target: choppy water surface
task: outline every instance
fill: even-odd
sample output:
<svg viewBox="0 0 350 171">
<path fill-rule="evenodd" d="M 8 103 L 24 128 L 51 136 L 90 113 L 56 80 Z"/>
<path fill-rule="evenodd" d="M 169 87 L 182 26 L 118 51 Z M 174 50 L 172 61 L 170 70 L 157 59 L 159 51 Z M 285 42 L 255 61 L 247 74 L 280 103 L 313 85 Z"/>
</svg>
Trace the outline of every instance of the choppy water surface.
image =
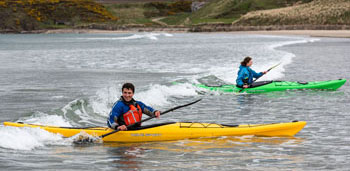
<svg viewBox="0 0 350 171">
<path fill-rule="evenodd" d="M 294 120 L 303 120 L 308 122 L 307 126 L 293 138 L 246 136 L 144 143 L 108 143 L 83 146 L 73 145 L 72 141 L 39 129 L 5 127 L 0 125 L 0 170 L 7 170 L 100 170 L 186 170 L 348 170 L 350 155 L 350 124 L 349 110 L 350 88 L 348 83 L 336 91 L 289 91 L 254 95 L 244 94 L 221 94 L 196 88 L 191 85 L 206 76 L 216 77 L 230 83 L 235 83 L 237 69 L 244 56 L 252 56 L 254 61 L 253 69 L 260 72 L 280 62 L 283 63 L 259 80 L 311 81 L 344 78 L 349 79 L 350 53 L 350 39 L 224 34 L 194 34 L 136 33 L 134 34 L 80 34 L 0 35 L 0 121 L 20 121 L 28 123 L 63 126 L 104 126 L 111 106 L 121 95 L 120 87 L 125 82 L 133 82 L 136 86 L 135 98 L 161 110 L 184 104 L 199 98 L 204 98 L 201 102 L 165 115 L 160 120 L 149 120 L 148 124 L 173 121 L 187 121 L 210 122 L 229 124 L 245 124 L 287 122 Z M 180 81 L 185 83 L 173 85 L 173 81 Z"/>
</svg>

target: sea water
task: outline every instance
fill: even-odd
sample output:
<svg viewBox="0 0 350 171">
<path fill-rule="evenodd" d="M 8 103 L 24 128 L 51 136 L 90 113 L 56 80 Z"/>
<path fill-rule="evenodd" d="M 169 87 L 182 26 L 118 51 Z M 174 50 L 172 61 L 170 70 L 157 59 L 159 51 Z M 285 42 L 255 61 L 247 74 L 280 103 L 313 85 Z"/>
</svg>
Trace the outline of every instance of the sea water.
<svg viewBox="0 0 350 171">
<path fill-rule="evenodd" d="M 212 92 L 194 87 L 202 78 L 215 78 L 234 85 L 239 65 L 245 56 L 253 57 L 253 70 L 261 72 L 277 64 L 282 63 L 258 80 L 315 81 L 350 78 L 350 40 L 341 38 L 318 38 L 303 36 L 279 36 L 221 33 L 175 33 L 120 33 L 116 34 L 14 34 L 0 35 L 0 122 L 7 121 L 59 126 L 106 126 L 106 120 L 114 102 L 120 98 L 122 83 L 131 82 L 136 85 L 135 98 L 161 111 L 202 98 L 201 102 L 172 112 L 143 124 L 149 124 L 173 121 L 206 122 L 228 124 L 247 124 L 289 122 L 295 120 L 308 121 L 307 126 L 292 138 L 278 137 L 258 137 L 250 136 L 141 143 L 101 143 L 83 146 L 74 145 L 73 140 L 38 129 L 30 128 L 17 128 L 0 126 L 0 170 L 175 170 L 348 170 L 350 155 L 350 123 L 349 108 L 350 87 L 348 83 L 336 91 L 290 91 L 261 94 L 236 94 Z"/>
</svg>

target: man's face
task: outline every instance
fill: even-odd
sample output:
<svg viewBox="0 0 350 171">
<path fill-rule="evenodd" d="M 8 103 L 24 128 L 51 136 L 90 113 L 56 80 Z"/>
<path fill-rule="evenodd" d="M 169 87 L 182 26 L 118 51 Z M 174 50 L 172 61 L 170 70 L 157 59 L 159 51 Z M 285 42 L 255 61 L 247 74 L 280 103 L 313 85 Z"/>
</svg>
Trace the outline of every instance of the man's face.
<svg viewBox="0 0 350 171">
<path fill-rule="evenodd" d="M 122 92 L 122 97 L 123 95 L 124 100 L 128 102 L 132 100 L 134 94 L 132 90 L 130 89 L 124 88 Z"/>
</svg>

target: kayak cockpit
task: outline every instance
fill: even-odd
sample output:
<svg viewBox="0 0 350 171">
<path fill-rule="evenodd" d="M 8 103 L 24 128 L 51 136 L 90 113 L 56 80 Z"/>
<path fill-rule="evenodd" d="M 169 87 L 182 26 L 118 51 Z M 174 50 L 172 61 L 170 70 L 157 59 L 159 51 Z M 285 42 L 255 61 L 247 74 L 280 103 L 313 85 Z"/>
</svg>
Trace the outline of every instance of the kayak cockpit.
<svg viewBox="0 0 350 171">
<path fill-rule="evenodd" d="M 156 124 L 146 125 L 139 127 L 132 127 L 127 130 L 140 130 L 152 128 L 162 126 L 177 123 L 175 122 L 167 122 L 165 123 L 160 123 Z"/>
<path fill-rule="evenodd" d="M 258 82 L 253 82 L 251 86 L 248 88 L 252 88 L 261 86 L 269 84 L 273 82 L 274 81 L 256 81 Z"/>
</svg>

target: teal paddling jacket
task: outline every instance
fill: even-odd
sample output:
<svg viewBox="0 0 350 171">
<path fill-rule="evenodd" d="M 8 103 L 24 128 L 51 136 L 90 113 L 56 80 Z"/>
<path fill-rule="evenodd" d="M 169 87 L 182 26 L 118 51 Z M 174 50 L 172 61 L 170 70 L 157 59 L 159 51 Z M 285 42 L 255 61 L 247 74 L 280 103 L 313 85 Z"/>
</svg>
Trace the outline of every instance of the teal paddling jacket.
<svg viewBox="0 0 350 171">
<path fill-rule="evenodd" d="M 264 74 L 261 72 L 257 73 L 249 67 L 240 65 L 242 66 L 239 67 L 238 75 L 236 81 L 237 86 L 238 86 L 242 87 L 245 83 L 249 85 L 253 83 L 253 78 L 258 78 L 262 76 Z"/>
</svg>

